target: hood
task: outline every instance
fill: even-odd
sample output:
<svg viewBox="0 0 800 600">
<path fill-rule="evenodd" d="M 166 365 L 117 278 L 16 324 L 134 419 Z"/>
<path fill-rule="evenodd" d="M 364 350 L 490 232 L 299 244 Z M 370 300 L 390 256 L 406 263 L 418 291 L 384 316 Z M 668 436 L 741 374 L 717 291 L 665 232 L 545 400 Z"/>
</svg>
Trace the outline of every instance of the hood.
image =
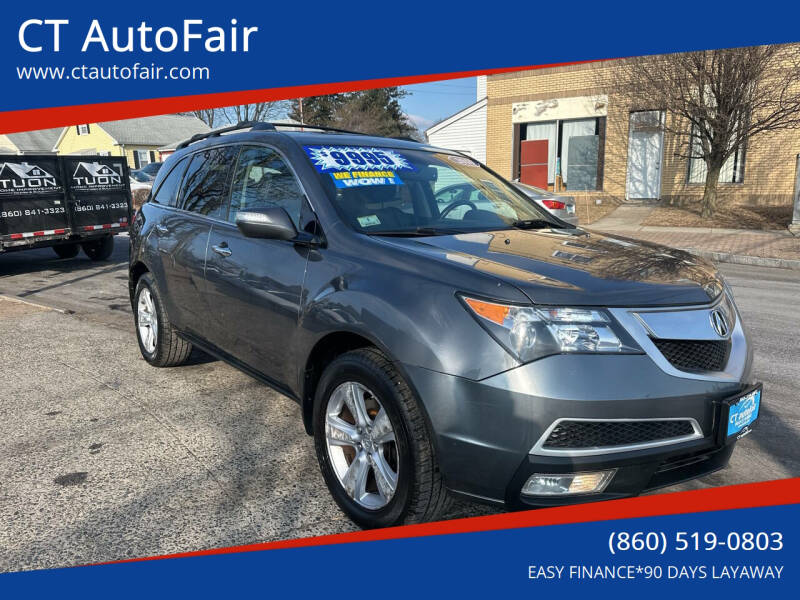
<svg viewBox="0 0 800 600">
<path fill-rule="evenodd" d="M 590 306 L 627 306 L 636 307 L 709 303 L 722 291 L 722 284 L 713 265 L 686 252 L 650 243 L 578 229 L 514 230 L 409 238 L 380 238 L 388 243 L 440 261 L 489 274 L 517 287 L 536 304 Z"/>
</svg>

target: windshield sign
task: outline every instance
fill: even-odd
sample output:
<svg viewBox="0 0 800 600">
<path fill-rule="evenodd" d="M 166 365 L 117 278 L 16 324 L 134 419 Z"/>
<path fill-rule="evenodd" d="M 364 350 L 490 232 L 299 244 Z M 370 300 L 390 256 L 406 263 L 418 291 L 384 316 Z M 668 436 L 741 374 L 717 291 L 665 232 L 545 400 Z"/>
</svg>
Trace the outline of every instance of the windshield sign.
<svg viewBox="0 0 800 600">
<path fill-rule="evenodd" d="M 337 188 L 346 188 L 379 185 L 403 185 L 402 179 L 397 175 L 397 171 L 409 170 L 414 172 L 415 168 L 402 154 L 393 150 L 372 147 L 334 146 L 303 146 L 314 166 L 320 173 L 329 174 Z"/>
<path fill-rule="evenodd" d="M 414 149 L 331 145 L 327 146 L 304 146 L 304 150 L 317 171 L 337 210 L 347 223 L 356 230 L 375 235 L 431 235 L 504 229 L 512 227 L 537 228 L 560 226 L 533 201 L 468 157 L 448 153 Z"/>
</svg>

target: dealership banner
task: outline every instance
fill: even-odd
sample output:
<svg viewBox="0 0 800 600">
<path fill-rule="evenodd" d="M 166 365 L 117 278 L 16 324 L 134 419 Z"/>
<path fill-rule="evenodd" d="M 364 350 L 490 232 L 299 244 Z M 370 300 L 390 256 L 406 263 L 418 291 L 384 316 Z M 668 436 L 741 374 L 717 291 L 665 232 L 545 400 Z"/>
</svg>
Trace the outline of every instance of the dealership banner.
<svg viewBox="0 0 800 600">
<path fill-rule="evenodd" d="M 567 12 L 561 4 L 500 3 L 485 9 L 465 10 L 447 3 L 414 2 L 366 7 L 361 3 L 308 2 L 299 10 L 293 3 L 213 3 L 179 2 L 159 3 L 142 12 L 122 3 L 72 3 L 47 1 L 34 3 L 6 3 L 0 23 L 0 133 L 254 101 L 274 100 L 493 72 L 502 72 L 543 65 L 677 51 L 795 41 L 797 21 L 782 11 L 761 10 L 748 12 L 745 27 L 742 12 L 696 2 L 657 4 L 573 5 Z"/>
<path fill-rule="evenodd" d="M 219 597 L 282 596 L 323 597 L 331 593 L 349 595 L 350 585 L 366 585 L 377 598 L 441 597 L 582 598 L 589 594 L 625 598 L 674 598 L 678 595 L 748 598 L 763 594 L 778 598 L 793 596 L 800 585 L 800 479 L 784 480 L 517 513 L 207 551 L 109 564 L 0 575 L 0 591 L 5 595 L 29 593 L 60 594 L 93 589 L 115 597 L 186 596 Z"/>
</svg>

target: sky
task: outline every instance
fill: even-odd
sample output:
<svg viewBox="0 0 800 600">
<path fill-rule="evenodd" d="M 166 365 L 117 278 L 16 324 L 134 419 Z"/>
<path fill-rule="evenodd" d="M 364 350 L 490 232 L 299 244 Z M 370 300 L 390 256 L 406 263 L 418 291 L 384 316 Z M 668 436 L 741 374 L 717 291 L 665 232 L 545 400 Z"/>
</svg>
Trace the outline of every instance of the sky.
<svg viewBox="0 0 800 600">
<path fill-rule="evenodd" d="M 451 115 L 472 104 L 476 101 L 476 77 L 457 79 L 413 85 L 403 86 L 411 94 L 400 101 L 403 109 L 410 119 L 422 132 L 438 121 Z"/>
</svg>

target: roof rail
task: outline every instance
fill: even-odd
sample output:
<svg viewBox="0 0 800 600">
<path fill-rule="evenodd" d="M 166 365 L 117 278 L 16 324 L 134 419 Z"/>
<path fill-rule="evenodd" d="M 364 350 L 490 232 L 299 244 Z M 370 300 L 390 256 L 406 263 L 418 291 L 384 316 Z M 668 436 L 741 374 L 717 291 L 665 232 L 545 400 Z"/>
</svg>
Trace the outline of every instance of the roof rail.
<svg viewBox="0 0 800 600">
<path fill-rule="evenodd" d="M 274 131 L 278 128 L 298 128 L 345 134 L 367 136 L 371 134 L 326 126 L 295 123 L 264 122 L 258 121 L 248 121 L 231 126 L 213 130 L 209 132 L 197 134 L 177 145 L 176 150 L 180 150 L 195 142 L 212 137 L 218 136 L 224 133 L 245 129 L 268 131 Z M 392 139 L 416 142 L 419 141 L 408 137 L 404 137 L 400 136 Z"/>
<path fill-rule="evenodd" d="M 248 121 L 231 126 L 213 130 L 209 132 L 196 134 L 187 140 L 180 143 L 175 149 L 178 150 L 185 148 L 195 142 L 212 137 L 216 137 L 222 134 L 242 129 L 261 130 L 275 130 L 275 125 L 271 123 L 255 121 Z"/>
<path fill-rule="evenodd" d="M 277 123 L 273 122 L 269 123 L 275 127 L 285 127 L 309 129 L 337 133 L 368 136 L 369 134 L 362 132 L 355 131 L 326 126 L 296 123 Z"/>
</svg>

